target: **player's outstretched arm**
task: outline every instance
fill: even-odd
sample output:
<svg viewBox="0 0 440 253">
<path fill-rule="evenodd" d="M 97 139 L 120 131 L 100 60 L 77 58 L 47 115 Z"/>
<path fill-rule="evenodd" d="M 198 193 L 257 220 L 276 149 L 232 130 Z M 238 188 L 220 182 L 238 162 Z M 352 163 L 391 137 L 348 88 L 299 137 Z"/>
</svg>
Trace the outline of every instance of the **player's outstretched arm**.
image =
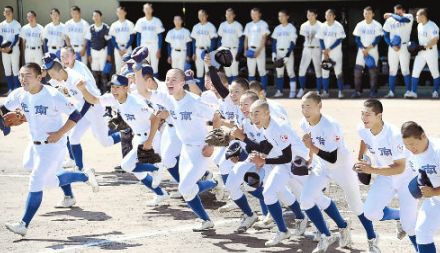
<svg viewBox="0 0 440 253">
<path fill-rule="evenodd" d="M 99 103 L 99 99 L 90 93 L 87 89 L 84 81 L 80 81 L 77 85 L 77 87 L 81 92 L 85 100 L 86 101 L 91 104 L 97 104 Z"/>
<path fill-rule="evenodd" d="M 370 174 L 376 174 L 386 176 L 391 176 L 400 174 L 404 172 L 406 165 L 406 159 L 398 159 L 400 160 L 395 160 L 394 163 L 388 166 L 380 167 L 373 167 L 366 162 L 359 162 L 355 164 L 355 168 L 357 172 L 360 172 Z"/>
<path fill-rule="evenodd" d="M 48 137 L 47 140 L 48 143 L 54 143 L 58 142 L 61 138 L 71 130 L 81 118 L 82 117 L 80 112 L 78 110 L 74 110 L 69 116 L 68 120 L 66 122 L 58 131 L 54 132 L 50 132 Z"/>
</svg>

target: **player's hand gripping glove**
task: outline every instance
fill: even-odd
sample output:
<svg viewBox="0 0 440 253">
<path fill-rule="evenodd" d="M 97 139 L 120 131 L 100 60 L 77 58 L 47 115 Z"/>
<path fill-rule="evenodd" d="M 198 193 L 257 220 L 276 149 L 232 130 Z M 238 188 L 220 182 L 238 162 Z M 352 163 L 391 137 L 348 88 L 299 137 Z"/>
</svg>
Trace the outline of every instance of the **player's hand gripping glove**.
<svg viewBox="0 0 440 253">
<path fill-rule="evenodd" d="M 160 155 L 154 152 L 154 149 L 145 150 L 143 149 L 143 145 L 139 145 L 137 150 L 138 162 L 141 163 L 146 163 L 153 164 L 161 162 L 161 158 Z"/>
<path fill-rule="evenodd" d="M 210 145 L 215 146 L 223 146 L 225 147 L 229 145 L 230 139 L 230 133 L 220 128 L 215 129 L 211 130 L 205 138 L 205 142 Z"/>
</svg>

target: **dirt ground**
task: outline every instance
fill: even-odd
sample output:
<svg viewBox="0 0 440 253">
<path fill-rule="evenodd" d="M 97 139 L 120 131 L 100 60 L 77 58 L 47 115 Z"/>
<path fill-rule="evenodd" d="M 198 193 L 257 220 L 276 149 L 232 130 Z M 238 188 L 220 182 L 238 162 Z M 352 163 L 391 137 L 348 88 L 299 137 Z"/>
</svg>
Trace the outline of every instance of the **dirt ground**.
<svg viewBox="0 0 440 253">
<path fill-rule="evenodd" d="M 100 192 L 94 194 L 86 184 L 75 184 L 73 188 L 77 201 L 76 207 L 69 209 L 55 209 L 54 205 L 63 197 L 60 189 L 45 190 L 43 203 L 31 224 L 27 236 L 22 238 L 7 231 L 2 224 L 8 221 L 16 221 L 21 219 L 27 194 L 28 174 L 22 167 L 22 158 L 24 149 L 29 141 L 27 124 L 14 129 L 8 137 L 0 136 L 0 229 L 0 252 L 102 252 L 106 251 L 147 252 L 311 252 L 316 245 L 310 238 L 294 237 L 288 242 L 277 247 L 267 248 L 263 243 L 273 235 L 267 231 L 256 231 L 252 229 L 246 234 L 234 234 L 241 213 L 235 211 L 221 215 L 216 209 L 225 203 L 216 201 L 212 193 L 202 195 L 203 202 L 216 226 L 215 232 L 195 233 L 191 230 L 195 224 L 195 217 L 182 200 L 170 200 L 167 205 L 154 208 L 145 206 L 145 202 L 153 196 L 145 187 L 137 183 L 133 176 L 126 174 L 115 174 L 112 168 L 121 161 L 120 145 L 107 148 L 101 147 L 89 131 L 83 138 L 83 145 L 85 166 L 95 168 L 101 187 Z M 399 126 L 405 121 L 414 120 L 421 124 L 430 136 L 440 137 L 439 102 L 430 100 L 384 100 L 384 120 Z M 325 100 L 323 104 L 323 112 L 337 119 L 343 126 L 347 145 L 353 153 L 357 152 L 359 138 L 355 130 L 360 121 L 361 100 Z M 352 220 L 353 249 L 339 249 L 335 243 L 327 252 L 364 252 L 366 248 L 366 238 L 359 222 L 349 211 L 339 189 L 331 184 L 326 193 L 336 200 L 344 215 Z M 380 237 L 380 246 L 383 252 L 414 252 L 407 237 L 401 241 L 395 238 L 394 222 L 380 222 L 375 225 Z M 290 118 L 297 130 L 301 113 L 299 100 L 277 100 L 288 109 Z M 177 185 L 170 182 L 168 174 L 163 184 L 167 190 L 175 192 Z M 286 216 L 289 226 L 292 226 L 292 218 L 288 212 Z M 364 198 L 367 191 L 367 187 L 361 187 Z M 329 222 L 331 228 L 335 230 L 335 223 Z M 260 210 L 253 201 L 254 210 Z M 436 241 L 439 246 L 440 237 L 436 236 Z M 1 97 L 0 103 L 5 100 Z"/>
</svg>

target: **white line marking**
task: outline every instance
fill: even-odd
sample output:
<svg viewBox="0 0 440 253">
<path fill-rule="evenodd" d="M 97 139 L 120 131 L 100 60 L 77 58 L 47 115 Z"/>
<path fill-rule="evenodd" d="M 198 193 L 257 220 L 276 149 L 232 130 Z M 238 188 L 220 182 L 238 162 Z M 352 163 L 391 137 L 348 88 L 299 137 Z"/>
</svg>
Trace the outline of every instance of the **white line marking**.
<svg viewBox="0 0 440 253">
<path fill-rule="evenodd" d="M 25 175 L 21 174 L 22 175 L 18 174 L 3 174 L 5 175 L 0 175 L 0 177 L 17 177 L 22 178 L 29 177 L 29 175 Z"/>
<path fill-rule="evenodd" d="M 135 180 L 126 180 L 114 178 L 115 179 L 100 179 L 98 174 L 98 182 L 101 183 L 139 183 L 139 181 Z M 20 174 L 0 174 L 0 177 L 15 178 L 28 178 L 29 176 L 30 175 Z"/>
</svg>

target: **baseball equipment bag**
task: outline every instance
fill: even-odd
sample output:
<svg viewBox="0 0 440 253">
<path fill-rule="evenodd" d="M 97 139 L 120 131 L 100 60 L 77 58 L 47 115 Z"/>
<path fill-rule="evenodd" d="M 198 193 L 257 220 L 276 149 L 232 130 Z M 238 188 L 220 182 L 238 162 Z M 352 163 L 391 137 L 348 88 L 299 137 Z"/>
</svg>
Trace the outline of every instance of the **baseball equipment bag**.
<svg viewBox="0 0 440 253">
<path fill-rule="evenodd" d="M 206 143 L 213 146 L 224 146 L 224 147 L 228 146 L 230 141 L 230 137 L 229 132 L 227 132 L 224 130 L 220 128 L 218 128 L 210 131 L 206 137 L 205 140 Z"/>
<path fill-rule="evenodd" d="M 137 154 L 138 162 L 140 163 L 144 163 L 153 164 L 161 162 L 161 158 L 160 155 L 154 152 L 154 149 L 145 150 L 143 149 L 143 145 L 139 145 L 137 150 Z"/>
</svg>

